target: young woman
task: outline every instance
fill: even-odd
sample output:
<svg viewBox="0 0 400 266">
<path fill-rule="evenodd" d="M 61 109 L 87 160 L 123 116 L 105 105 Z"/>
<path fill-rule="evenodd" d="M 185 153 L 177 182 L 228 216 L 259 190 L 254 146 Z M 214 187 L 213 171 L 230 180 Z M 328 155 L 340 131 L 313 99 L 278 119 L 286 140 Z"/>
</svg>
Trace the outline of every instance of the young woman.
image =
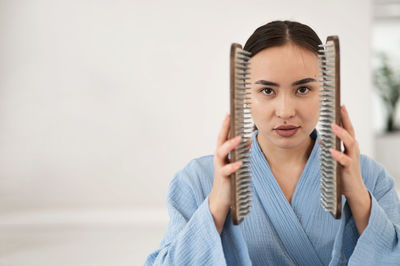
<svg viewBox="0 0 400 266">
<path fill-rule="evenodd" d="M 346 108 L 342 106 L 343 127 L 332 124 L 333 131 L 344 143 L 345 151 L 330 150 L 332 155 L 343 167 L 341 179 L 343 206 L 341 219 L 336 220 L 320 206 L 319 133 L 315 128 L 319 119 L 319 94 L 317 50 L 321 41 L 311 28 L 301 23 L 289 21 L 273 21 L 257 29 L 246 43 L 244 49 L 252 53 L 250 78 L 251 86 L 251 111 L 255 127 L 250 150 L 253 188 L 251 212 L 238 227 L 233 225 L 229 211 L 230 207 L 231 191 L 229 175 L 240 168 L 241 161 L 229 163 L 226 156 L 241 142 L 238 137 L 229 140 L 229 114 L 225 119 L 219 134 L 215 154 L 194 159 L 185 168 L 178 172 L 170 184 L 167 199 L 170 221 L 167 231 L 158 249 L 148 256 L 145 265 L 327 265 L 400 265 L 400 202 L 394 187 L 394 181 L 384 167 L 370 158 L 360 153 L 354 130 Z"/>
</svg>

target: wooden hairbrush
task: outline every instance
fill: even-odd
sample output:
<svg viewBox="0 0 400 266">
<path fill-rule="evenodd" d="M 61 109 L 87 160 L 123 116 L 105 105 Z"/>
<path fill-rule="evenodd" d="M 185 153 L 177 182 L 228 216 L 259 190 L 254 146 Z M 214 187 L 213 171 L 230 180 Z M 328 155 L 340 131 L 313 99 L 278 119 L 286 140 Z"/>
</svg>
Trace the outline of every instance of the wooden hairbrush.
<svg viewBox="0 0 400 266">
<path fill-rule="evenodd" d="M 321 87 L 320 100 L 321 104 L 320 113 L 321 150 L 320 159 L 321 163 L 320 167 L 321 175 L 321 205 L 323 209 L 331 213 L 334 218 L 339 219 L 341 216 L 342 203 L 341 198 L 340 179 L 342 170 L 340 165 L 331 155 L 329 148 L 333 148 L 340 151 L 341 149 L 341 140 L 332 132 L 331 125 L 334 121 L 337 125 L 341 125 L 340 98 L 340 57 L 339 40 L 338 36 L 328 36 L 326 43 L 319 46 L 320 47 L 319 54 L 320 61 Z"/>
<path fill-rule="evenodd" d="M 237 225 L 241 223 L 245 216 L 250 213 L 251 201 L 251 175 L 250 164 L 249 143 L 251 138 L 252 128 L 252 124 L 250 106 L 250 89 L 248 79 L 249 71 L 249 61 L 251 53 L 242 49 L 240 44 L 235 43 L 231 44 L 230 59 L 230 138 L 237 136 L 241 136 L 241 142 L 230 154 L 230 163 L 241 159 L 242 163 L 240 168 L 230 176 L 232 189 L 231 213 L 233 224 Z"/>
</svg>

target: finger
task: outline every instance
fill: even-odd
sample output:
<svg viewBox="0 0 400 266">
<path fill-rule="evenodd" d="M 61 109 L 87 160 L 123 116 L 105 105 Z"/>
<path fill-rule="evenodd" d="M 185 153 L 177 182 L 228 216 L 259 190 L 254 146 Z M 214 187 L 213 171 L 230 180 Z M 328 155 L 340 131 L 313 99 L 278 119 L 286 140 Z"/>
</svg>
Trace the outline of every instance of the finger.
<svg viewBox="0 0 400 266">
<path fill-rule="evenodd" d="M 231 175 L 233 173 L 239 169 L 242 164 L 242 161 L 237 161 L 226 165 L 221 169 L 222 175 L 227 176 Z"/>
<path fill-rule="evenodd" d="M 333 158 L 344 167 L 346 167 L 350 166 L 352 162 L 352 158 L 345 154 L 336 150 L 336 149 L 331 148 L 329 149 Z"/>
<path fill-rule="evenodd" d="M 217 162 L 220 166 L 221 165 L 225 164 L 227 155 L 229 154 L 229 152 L 239 145 L 241 137 L 242 136 L 237 136 L 223 143 L 223 145 L 219 146 L 216 151 L 216 156 Z"/>
<path fill-rule="evenodd" d="M 229 124 L 230 116 L 231 115 L 227 114 L 224 119 L 221 130 L 220 130 L 217 141 L 217 147 L 221 146 L 227 139 L 228 138 L 229 130 Z"/>
<path fill-rule="evenodd" d="M 332 123 L 332 130 L 336 136 L 338 136 L 342 141 L 345 147 L 347 155 L 348 154 L 353 154 L 356 150 L 357 146 L 356 148 L 357 143 L 354 137 L 349 134 L 346 129 L 343 128 L 339 126 L 334 123 Z"/>
<path fill-rule="evenodd" d="M 343 105 L 341 109 L 342 117 L 342 122 L 343 126 L 349 133 L 354 139 L 355 136 L 354 129 L 352 124 L 348 113 L 347 110 L 344 105 Z"/>
</svg>

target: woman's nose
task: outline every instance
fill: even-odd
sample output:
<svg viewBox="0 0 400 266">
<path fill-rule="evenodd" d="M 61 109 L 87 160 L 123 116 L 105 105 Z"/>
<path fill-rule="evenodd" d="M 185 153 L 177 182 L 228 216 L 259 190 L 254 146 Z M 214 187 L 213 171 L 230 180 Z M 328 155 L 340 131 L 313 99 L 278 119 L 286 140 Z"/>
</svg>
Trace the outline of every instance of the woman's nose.
<svg viewBox="0 0 400 266">
<path fill-rule="evenodd" d="M 294 105 L 291 101 L 290 97 L 286 97 L 284 96 L 279 98 L 276 107 L 276 114 L 279 118 L 284 119 L 288 119 L 294 116 L 295 114 L 295 110 Z"/>
</svg>

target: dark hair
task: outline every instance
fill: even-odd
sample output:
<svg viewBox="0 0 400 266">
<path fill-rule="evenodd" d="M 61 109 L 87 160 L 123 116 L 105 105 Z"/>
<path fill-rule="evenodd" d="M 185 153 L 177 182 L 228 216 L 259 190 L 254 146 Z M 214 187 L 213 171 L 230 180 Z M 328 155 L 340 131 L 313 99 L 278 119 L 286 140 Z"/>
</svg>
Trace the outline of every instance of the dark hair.
<svg viewBox="0 0 400 266">
<path fill-rule="evenodd" d="M 285 20 L 283 21 L 276 20 L 268 23 L 256 29 L 246 42 L 243 48 L 245 50 L 251 52 L 251 56 L 253 56 L 262 50 L 267 48 L 281 46 L 291 42 L 316 54 L 318 54 L 318 45 L 322 44 L 320 39 L 313 29 L 306 25 L 298 22 Z M 255 124 L 254 126 L 254 131 L 258 129 Z"/>
</svg>

